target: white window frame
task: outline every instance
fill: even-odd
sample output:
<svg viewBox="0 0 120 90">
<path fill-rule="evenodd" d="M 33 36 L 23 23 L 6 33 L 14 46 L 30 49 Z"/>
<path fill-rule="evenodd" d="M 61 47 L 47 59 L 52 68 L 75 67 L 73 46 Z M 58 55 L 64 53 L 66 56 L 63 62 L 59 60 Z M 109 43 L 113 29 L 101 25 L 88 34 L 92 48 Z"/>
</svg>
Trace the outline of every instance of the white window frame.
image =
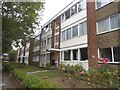
<svg viewBox="0 0 120 90">
<path fill-rule="evenodd" d="M 108 28 L 109 26 L 109 30 L 101 32 L 98 33 L 98 22 L 96 22 L 96 27 L 98 36 L 100 34 L 101 34 L 109 32 L 118 30 L 119 28 L 120 30 L 119 24 L 117 28 L 111 29 L 111 25 L 110 20 L 111 17 L 116 15 L 119 16 L 120 13 L 118 13 L 113 15 L 112 15 L 108 17 L 107 17 L 109 21 L 108 20 L 109 23 Z M 107 18 L 104 19 L 99 21 L 99 22 L 105 20 Z M 118 18 L 119 18 L 120 17 L 118 17 Z M 118 21 L 118 23 L 119 23 L 119 22 Z"/>
</svg>

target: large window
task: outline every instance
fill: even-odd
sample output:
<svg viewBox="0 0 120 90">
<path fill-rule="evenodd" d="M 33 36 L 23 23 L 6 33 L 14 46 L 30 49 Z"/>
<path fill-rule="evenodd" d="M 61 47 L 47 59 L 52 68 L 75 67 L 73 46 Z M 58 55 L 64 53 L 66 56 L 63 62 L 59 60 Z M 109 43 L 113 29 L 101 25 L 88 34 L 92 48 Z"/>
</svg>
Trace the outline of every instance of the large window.
<svg viewBox="0 0 120 90">
<path fill-rule="evenodd" d="M 111 63 L 112 61 L 113 63 L 116 62 L 120 62 L 120 47 L 112 47 L 108 48 L 105 48 L 99 49 L 99 58 L 109 58 Z"/>
<path fill-rule="evenodd" d="M 100 52 L 100 57 L 103 58 L 109 58 L 111 62 L 112 60 L 112 53 L 111 48 L 104 48 L 99 50 Z"/>
<path fill-rule="evenodd" d="M 109 19 L 108 18 L 103 20 L 99 22 L 98 23 L 98 33 L 108 31 L 109 29 Z"/>
<path fill-rule="evenodd" d="M 76 12 L 77 14 L 77 4 L 75 5 L 71 8 L 71 16 L 75 14 Z"/>
<path fill-rule="evenodd" d="M 72 60 L 70 59 L 71 55 L 71 50 L 66 50 L 68 51 L 64 51 L 64 60 L 67 61 Z"/>
<path fill-rule="evenodd" d="M 78 25 L 74 26 L 72 28 L 72 37 L 78 36 Z"/>
<path fill-rule="evenodd" d="M 97 6 L 97 8 L 99 8 L 109 3 L 111 1 L 109 0 L 97 0 L 97 4 L 96 2 Z"/>
<path fill-rule="evenodd" d="M 103 32 L 110 31 L 120 28 L 120 22 L 119 24 L 120 20 L 120 13 L 118 14 L 116 14 L 105 19 L 98 22 L 97 21 L 98 27 L 98 32 L 96 33 L 102 33 Z"/>
<path fill-rule="evenodd" d="M 70 28 L 66 30 L 66 39 L 70 39 L 71 37 L 71 28 Z"/>
<path fill-rule="evenodd" d="M 65 19 L 71 18 L 70 17 L 70 9 L 68 9 L 65 13 Z"/>
<path fill-rule="evenodd" d="M 81 36 L 82 35 L 86 35 L 87 33 L 87 25 L 86 21 L 79 24 L 79 35 Z"/>
</svg>

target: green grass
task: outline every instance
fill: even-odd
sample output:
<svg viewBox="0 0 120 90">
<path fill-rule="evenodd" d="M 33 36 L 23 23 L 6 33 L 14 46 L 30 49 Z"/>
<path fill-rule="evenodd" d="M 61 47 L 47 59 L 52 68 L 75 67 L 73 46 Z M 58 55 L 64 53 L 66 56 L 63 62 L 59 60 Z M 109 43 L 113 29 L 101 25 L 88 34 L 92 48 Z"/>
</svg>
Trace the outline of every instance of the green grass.
<svg viewBox="0 0 120 90">
<path fill-rule="evenodd" d="M 42 72 L 31 74 L 32 75 L 40 78 L 51 77 L 64 77 L 64 73 L 62 71 L 56 70 L 51 70 L 46 72 Z"/>
</svg>

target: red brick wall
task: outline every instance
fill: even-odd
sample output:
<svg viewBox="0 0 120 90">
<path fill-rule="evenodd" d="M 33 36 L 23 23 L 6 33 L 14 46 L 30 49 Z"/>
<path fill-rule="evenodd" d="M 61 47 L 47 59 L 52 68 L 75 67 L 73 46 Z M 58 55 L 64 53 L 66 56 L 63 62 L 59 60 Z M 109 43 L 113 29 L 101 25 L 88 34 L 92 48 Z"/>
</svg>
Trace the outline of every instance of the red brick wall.
<svg viewBox="0 0 120 90">
<path fill-rule="evenodd" d="M 96 20 L 95 16 L 96 18 L 95 11 L 95 2 L 96 1 L 92 0 L 94 2 L 89 2 L 89 0 L 88 0 L 87 5 L 87 23 L 88 37 L 88 60 L 89 66 L 97 66 L 98 62 L 98 57 L 97 48 L 96 33 Z"/>
</svg>

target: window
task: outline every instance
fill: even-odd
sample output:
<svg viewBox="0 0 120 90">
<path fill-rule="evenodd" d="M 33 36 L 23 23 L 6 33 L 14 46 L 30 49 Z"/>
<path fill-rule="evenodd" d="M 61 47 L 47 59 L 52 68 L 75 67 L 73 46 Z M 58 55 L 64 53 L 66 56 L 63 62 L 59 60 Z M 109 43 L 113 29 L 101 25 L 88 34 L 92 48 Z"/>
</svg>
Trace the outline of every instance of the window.
<svg viewBox="0 0 120 90">
<path fill-rule="evenodd" d="M 78 3 L 78 12 L 79 12 L 86 8 L 86 1 L 84 0 Z"/>
<path fill-rule="evenodd" d="M 59 41 L 59 35 L 56 35 L 55 38 L 55 43 L 58 43 Z"/>
<path fill-rule="evenodd" d="M 112 53 L 111 48 L 102 48 L 104 49 L 99 49 L 100 53 L 100 58 L 109 58 L 110 60 L 111 62 L 112 60 L 112 55 L 111 51 Z"/>
<path fill-rule="evenodd" d="M 97 8 L 98 8 L 102 7 L 110 2 L 109 0 L 97 0 Z"/>
<path fill-rule="evenodd" d="M 87 33 L 87 25 L 86 21 L 79 24 L 79 35 L 81 36 L 82 35 L 86 35 Z"/>
<path fill-rule="evenodd" d="M 82 48 L 80 49 L 81 55 L 81 60 L 84 60 L 82 61 L 87 60 L 88 60 L 88 55 L 87 48 Z"/>
<path fill-rule="evenodd" d="M 120 47 L 115 47 L 113 48 L 114 54 L 114 61 L 116 62 L 120 62 Z"/>
<path fill-rule="evenodd" d="M 66 20 L 65 19 L 65 14 L 63 12 L 62 17 L 62 21 Z"/>
<path fill-rule="evenodd" d="M 78 25 L 74 26 L 72 28 L 72 37 L 74 37 L 78 35 Z"/>
<path fill-rule="evenodd" d="M 120 29 L 120 12 L 118 15 L 118 26 Z"/>
<path fill-rule="evenodd" d="M 59 32 L 59 28 L 56 28 L 55 31 L 55 33 Z"/>
<path fill-rule="evenodd" d="M 66 31 L 63 31 L 62 34 L 62 41 L 65 41 L 66 39 L 66 33 L 65 35 Z"/>
<path fill-rule="evenodd" d="M 47 40 L 47 44 L 48 46 L 51 42 L 51 37 L 48 37 Z"/>
<path fill-rule="evenodd" d="M 65 20 L 69 18 L 70 18 L 70 9 L 68 9 L 65 13 Z"/>
<path fill-rule="evenodd" d="M 78 49 L 74 50 L 73 51 L 73 60 L 78 60 Z"/>
<path fill-rule="evenodd" d="M 71 37 L 71 28 L 70 28 L 66 30 L 66 39 L 70 39 Z"/>
<path fill-rule="evenodd" d="M 115 16 L 110 17 L 110 23 L 111 29 L 119 28 L 118 27 L 118 15 L 113 15 Z"/>
<path fill-rule="evenodd" d="M 48 52 L 46 55 L 46 60 L 49 61 L 50 61 L 50 54 Z"/>
<path fill-rule="evenodd" d="M 99 22 L 98 23 L 98 33 L 108 31 L 109 29 L 109 19 L 108 18 L 103 20 Z"/>
<path fill-rule="evenodd" d="M 64 60 L 66 61 L 70 61 L 71 54 L 71 50 L 66 50 L 68 51 L 64 51 Z"/>
<path fill-rule="evenodd" d="M 75 5 L 71 8 L 71 16 L 75 14 L 76 12 L 77 14 L 77 4 Z"/>
<path fill-rule="evenodd" d="M 44 40 L 44 46 L 46 46 L 46 40 Z"/>
</svg>

